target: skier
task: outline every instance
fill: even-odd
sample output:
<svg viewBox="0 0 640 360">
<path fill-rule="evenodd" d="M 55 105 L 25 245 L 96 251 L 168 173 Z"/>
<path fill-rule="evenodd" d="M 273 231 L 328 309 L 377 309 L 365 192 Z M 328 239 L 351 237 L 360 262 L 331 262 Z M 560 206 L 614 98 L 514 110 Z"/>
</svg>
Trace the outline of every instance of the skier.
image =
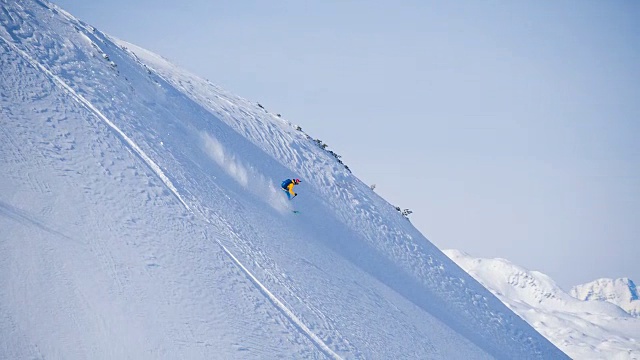
<svg viewBox="0 0 640 360">
<path fill-rule="evenodd" d="M 287 179 L 283 181 L 281 185 L 282 189 L 286 192 L 287 196 L 290 200 L 298 194 L 293 191 L 294 186 L 300 184 L 301 180 L 297 178 L 293 179 Z"/>
</svg>

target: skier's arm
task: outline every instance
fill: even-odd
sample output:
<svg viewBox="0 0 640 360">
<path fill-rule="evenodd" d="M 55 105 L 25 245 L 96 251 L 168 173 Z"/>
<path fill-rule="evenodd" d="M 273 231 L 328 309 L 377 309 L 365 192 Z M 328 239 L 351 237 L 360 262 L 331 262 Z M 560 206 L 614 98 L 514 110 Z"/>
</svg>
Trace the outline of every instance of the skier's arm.
<svg viewBox="0 0 640 360">
<path fill-rule="evenodd" d="M 292 183 L 288 185 L 288 191 L 292 196 L 296 196 L 297 194 L 293 191 L 294 185 L 293 183 Z"/>
</svg>

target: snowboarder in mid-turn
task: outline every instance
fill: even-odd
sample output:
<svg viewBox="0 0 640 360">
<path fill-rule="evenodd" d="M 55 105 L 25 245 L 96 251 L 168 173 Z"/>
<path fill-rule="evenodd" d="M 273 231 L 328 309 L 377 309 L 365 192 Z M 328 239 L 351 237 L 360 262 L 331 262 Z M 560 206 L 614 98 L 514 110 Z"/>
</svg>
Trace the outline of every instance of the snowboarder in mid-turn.
<svg viewBox="0 0 640 360">
<path fill-rule="evenodd" d="M 293 179 L 287 179 L 283 181 L 281 185 L 282 189 L 286 192 L 287 196 L 290 200 L 296 196 L 298 195 L 293 190 L 294 186 L 300 184 L 301 180 L 297 178 Z"/>
</svg>

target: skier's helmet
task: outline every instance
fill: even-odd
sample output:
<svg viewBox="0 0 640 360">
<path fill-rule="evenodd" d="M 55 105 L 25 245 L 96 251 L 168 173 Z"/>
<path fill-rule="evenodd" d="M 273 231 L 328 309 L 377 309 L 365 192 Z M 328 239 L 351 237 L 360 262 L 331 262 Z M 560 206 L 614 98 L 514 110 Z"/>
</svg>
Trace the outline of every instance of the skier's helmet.
<svg viewBox="0 0 640 360">
<path fill-rule="evenodd" d="M 297 178 L 294 180 L 295 184 L 299 184 L 301 182 L 300 179 Z"/>
</svg>

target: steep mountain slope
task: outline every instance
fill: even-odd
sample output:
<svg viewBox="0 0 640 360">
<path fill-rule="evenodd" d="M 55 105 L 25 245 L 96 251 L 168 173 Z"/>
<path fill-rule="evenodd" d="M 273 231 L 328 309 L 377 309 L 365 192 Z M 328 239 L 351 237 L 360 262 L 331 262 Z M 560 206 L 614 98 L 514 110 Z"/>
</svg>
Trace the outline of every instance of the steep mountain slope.
<svg viewBox="0 0 640 360">
<path fill-rule="evenodd" d="M 554 281 L 544 274 L 519 267 L 504 259 L 494 259 L 474 258 L 465 253 L 455 250 L 443 250 L 446 254 L 490 290 L 508 306 L 571 357 L 577 359 L 640 359 L 640 344 L 638 336 L 640 332 L 640 319 L 633 317 L 618 306 L 602 301 L 582 301 L 571 296 L 558 287 Z M 580 290 L 593 287 L 579 286 Z"/>
<path fill-rule="evenodd" d="M 627 278 L 621 278 L 619 279 L 599 279 L 592 282 L 573 287 L 570 292 L 572 296 L 581 300 L 600 301 L 606 301 L 614 304 L 620 307 L 633 316 L 640 317 L 640 301 L 635 283 L 631 280 Z"/>
<path fill-rule="evenodd" d="M 286 121 L 174 67 L 155 55 L 114 40 L 46 1 L 2 1 L 0 15 L 0 125 L 0 358 L 192 358 L 475 358 L 534 359 L 567 357 L 433 246 L 399 213 L 306 136 Z M 298 198 L 289 203 L 278 188 L 279 181 L 292 175 L 303 179 Z M 291 214 L 293 204 L 302 214 Z"/>
</svg>

